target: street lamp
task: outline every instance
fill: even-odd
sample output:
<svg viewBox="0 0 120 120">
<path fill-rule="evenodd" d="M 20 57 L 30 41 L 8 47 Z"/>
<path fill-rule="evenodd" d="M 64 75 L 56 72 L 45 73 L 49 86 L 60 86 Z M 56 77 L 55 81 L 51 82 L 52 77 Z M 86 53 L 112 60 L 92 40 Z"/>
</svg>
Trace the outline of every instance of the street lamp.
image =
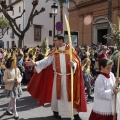
<svg viewBox="0 0 120 120">
<path fill-rule="evenodd" d="M 55 16 L 57 15 L 58 9 L 58 5 L 56 3 L 53 3 L 52 7 L 51 5 L 51 9 L 53 17 L 53 40 L 55 36 Z"/>
</svg>

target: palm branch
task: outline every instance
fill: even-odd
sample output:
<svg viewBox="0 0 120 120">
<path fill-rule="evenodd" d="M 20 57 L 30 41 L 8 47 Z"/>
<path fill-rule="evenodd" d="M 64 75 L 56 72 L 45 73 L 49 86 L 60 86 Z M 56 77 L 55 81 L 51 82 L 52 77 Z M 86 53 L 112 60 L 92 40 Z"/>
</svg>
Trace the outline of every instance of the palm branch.
<svg viewBox="0 0 120 120">
<path fill-rule="evenodd" d="M 120 50 L 120 32 L 116 25 L 109 22 L 111 30 L 111 33 L 103 36 L 104 38 L 115 42 L 117 46 L 118 50 Z"/>
</svg>

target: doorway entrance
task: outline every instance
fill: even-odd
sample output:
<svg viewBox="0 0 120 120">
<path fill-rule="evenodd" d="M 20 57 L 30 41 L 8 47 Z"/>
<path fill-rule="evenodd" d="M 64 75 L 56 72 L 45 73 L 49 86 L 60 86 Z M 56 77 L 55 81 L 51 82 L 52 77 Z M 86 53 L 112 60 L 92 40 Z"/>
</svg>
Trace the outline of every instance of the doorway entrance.
<svg viewBox="0 0 120 120">
<path fill-rule="evenodd" d="M 107 43 L 107 39 L 106 39 L 102 37 L 108 33 L 108 30 L 106 29 L 98 29 L 97 32 L 98 43 L 102 43 L 102 45 L 106 45 Z"/>
<path fill-rule="evenodd" d="M 4 48 L 4 44 L 3 40 L 0 40 L 0 48 Z"/>
</svg>

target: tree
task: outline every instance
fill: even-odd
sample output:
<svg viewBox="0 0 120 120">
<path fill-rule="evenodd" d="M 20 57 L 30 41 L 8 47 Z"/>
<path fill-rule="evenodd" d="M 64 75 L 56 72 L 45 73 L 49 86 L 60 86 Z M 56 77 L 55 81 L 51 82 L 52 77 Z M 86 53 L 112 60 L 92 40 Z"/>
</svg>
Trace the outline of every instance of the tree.
<svg viewBox="0 0 120 120">
<path fill-rule="evenodd" d="M 1 9 L 0 7 L 0 12 L 2 12 L 5 17 L 8 21 L 11 28 L 17 37 L 19 38 L 18 43 L 18 47 L 21 48 L 22 46 L 22 42 L 24 38 L 25 34 L 29 29 L 33 23 L 33 21 L 34 17 L 38 15 L 44 11 L 45 11 L 45 8 L 42 7 L 39 11 L 37 9 L 36 11 L 36 7 L 38 4 L 38 0 L 33 0 L 32 5 L 32 9 L 29 17 L 28 20 L 26 27 L 22 30 L 19 28 L 19 24 L 18 26 L 16 21 L 19 17 L 20 19 L 25 12 L 25 8 L 23 11 L 21 15 L 14 18 L 13 18 L 9 15 L 8 11 L 13 11 L 13 6 L 9 5 L 6 5 L 6 0 L 2 0 L 1 2 L 0 0 Z"/>
<path fill-rule="evenodd" d="M 57 2 L 60 4 L 60 20 L 63 24 L 63 4 L 69 2 L 71 2 L 75 4 L 76 6 L 76 4 L 75 0 L 54 0 L 51 1 Z M 47 0 L 46 0 L 46 4 L 48 1 L 50 1 L 52 0 Z"/>
<path fill-rule="evenodd" d="M 42 44 L 41 48 L 42 46 L 41 52 L 46 55 L 47 53 L 48 55 L 47 51 L 48 53 L 48 40 L 49 39 L 45 38 L 42 43 Z"/>
<path fill-rule="evenodd" d="M 0 17 L 0 39 L 3 38 L 3 37 L 5 33 L 9 28 L 10 27 L 9 24 L 8 20 L 4 18 Z"/>
</svg>

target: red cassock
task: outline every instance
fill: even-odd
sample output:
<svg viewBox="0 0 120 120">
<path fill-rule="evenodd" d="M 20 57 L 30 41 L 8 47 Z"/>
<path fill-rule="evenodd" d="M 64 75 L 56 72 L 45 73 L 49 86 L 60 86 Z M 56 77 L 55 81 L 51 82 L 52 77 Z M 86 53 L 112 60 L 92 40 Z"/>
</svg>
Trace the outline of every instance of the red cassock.
<svg viewBox="0 0 120 120">
<path fill-rule="evenodd" d="M 90 116 L 89 119 L 90 120 L 113 120 L 113 115 L 101 115 L 96 113 L 92 111 Z M 114 120 L 117 120 L 117 116 L 116 114 L 116 119 Z"/>
<path fill-rule="evenodd" d="M 49 66 L 45 69 L 43 70 L 39 73 L 35 72 L 32 77 L 28 85 L 27 90 L 32 96 L 34 98 L 38 100 L 39 101 L 39 105 L 42 106 L 46 103 L 50 103 L 51 102 L 52 92 L 53 81 L 54 73 L 52 67 L 52 65 Z"/>
<path fill-rule="evenodd" d="M 45 103 L 51 103 L 52 94 L 52 90 L 54 77 L 54 73 L 52 65 L 49 66 L 40 72 L 39 74 L 35 72 L 30 81 L 28 85 L 27 90 L 31 95 L 31 96 L 39 101 L 39 105 L 42 106 L 44 106 Z M 75 73 L 79 73 L 79 77 L 77 77 L 77 74 L 74 75 L 75 79 L 74 78 L 75 83 L 74 81 L 74 86 L 76 86 L 76 89 L 74 90 L 74 108 L 76 108 L 78 112 L 87 112 L 87 107 L 85 93 L 84 86 L 84 82 L 82 72 L 80 65 L 79 59 L 77 57 L 73 57 L 76 58 L 78 61 L 79 66 L 76 71 L 77 72 Z M 76 99 L 77 101 L 77 96 L 79 97 L 78 102 L 75 101 Z M 78 69 L 79 68 L 79 71 Z M 81 86 L 78 86 L 79 85 Z"/>
<path fill-rule="evenodd" d="M 39 74 L 35 72 L 30 81 L 28 85 L 27 90 L 31 95 L 31 96 L 39 101 L 39 105 L 42 106 L 44 106 L 45 103 L 51 103 L 52 93 L 53 80 L 54 74 L 52 67 L 52 65 L 49 66 L 45 69 L 40 72 Z M 86 98 L 85 95 L 84 87 L 84 83 L 83 79 L 79 80 L 81 81 L 81 91 L 80 89 L 81 97 L 81 102 L 79 103 L 82 103 L 78 105 L 74 104 L 74 108 L 76 108 L 78 112 L 87 112 Z"/>
</svg>

